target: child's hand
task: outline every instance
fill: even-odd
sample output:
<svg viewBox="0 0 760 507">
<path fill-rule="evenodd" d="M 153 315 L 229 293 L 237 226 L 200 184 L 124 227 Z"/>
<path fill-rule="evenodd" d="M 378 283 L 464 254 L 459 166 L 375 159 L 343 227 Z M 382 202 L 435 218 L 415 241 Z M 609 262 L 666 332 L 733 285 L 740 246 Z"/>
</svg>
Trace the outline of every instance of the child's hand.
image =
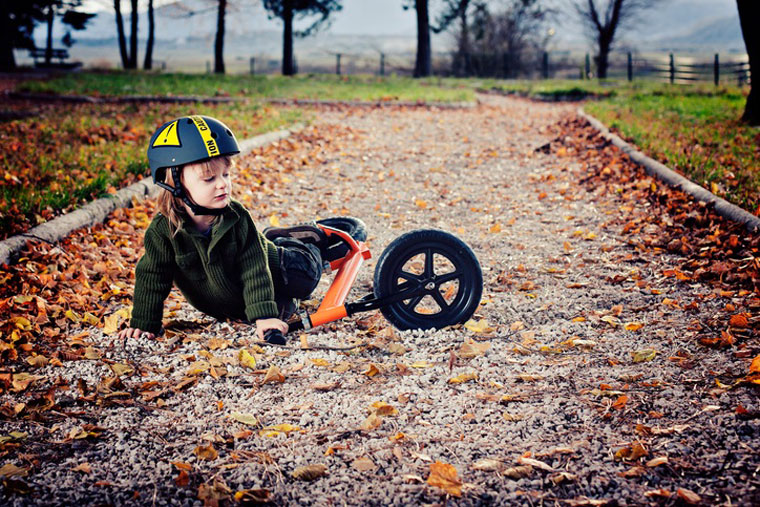
<svg viewBox="0 0 760 507">
<path fill-rule="evenodd" d="M 265 332 L 271 329 L 276 329 L 280 330 L 284 334 L 286 334 L 288 330 L 288 324 L 281 320 L 276 318 L 268 318 L 266 319 L 259 319 L 255 321 L 257 335 L 260 340 L 264 340 L 264 336 Z"/>
<path fill-rule="evenodd" d="M 120 331 L 118 335 L 119 339 L 133 338 L 137 338 L 141 336 L 150 339 L 156 338 L 154 333 L 145 332 L 139 329 L 135 328 L 128 328 Z"/>
</svg>

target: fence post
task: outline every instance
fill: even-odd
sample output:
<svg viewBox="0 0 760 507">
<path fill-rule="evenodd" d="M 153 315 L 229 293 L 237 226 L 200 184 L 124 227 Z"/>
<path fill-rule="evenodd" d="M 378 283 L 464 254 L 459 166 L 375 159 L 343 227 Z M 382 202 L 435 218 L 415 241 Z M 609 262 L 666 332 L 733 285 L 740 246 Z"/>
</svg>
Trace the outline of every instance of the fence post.
<svg viewBox="0 0 760 507">
<path fill-rule="evenodd" d="M 337 75 L 341 75 L 341 54 L 339 53 L 337 54 L 336 55 L 336 73 Z"/>
<path fill-rule="evenodd" d="M 380 75 L 383 76 L 385 75 L 385 55 L 386 54 L 382 53 L 380 55 Z"/>
<path fill-rule="evenodd" d="M 255 73 L 255 57 L 251 57 L 249 61 L 249 69 L 250 75 L 254 75 Z"/>
<path fill-rule="evenodd" d="M 627 73 L 628 81 L 632 83 L 633 77 L 633 76 L 632 53 L 628 51 L 627 56 Z"/>
<path fill-rule="evenodd" d="M 717 52 L 714 56 L 714 82 L 715 86 L 719 86 L 720 74 L 719 55 Z"/>
<path fill-rule="evenodd" d="M 210 61 L 207 60 L 206 63 L 206 73 L 210 74 L 211 72 L 211 66 Z"/>
<path fill-rule="evenodd" d="M 674 84 L 675 74 L 675 69 L 674 56 L 671 52 L 669 55 L 669 78 L 670 84 Z"/>
<path fill-rule="evenodd" d="M 548 52 L 544 51 L 543 53 L 542 60 L 542 75 L 544 79 L 548 79 L 549 77 L 549 56 Z"/>
<path fill-rule="evenodd" d="M 591 66 L 590 63 L 590 57 L 589 53 L 586 53 L 585 58 L 585 68 L 584 79 L 590 79 Z"/>
</svg>

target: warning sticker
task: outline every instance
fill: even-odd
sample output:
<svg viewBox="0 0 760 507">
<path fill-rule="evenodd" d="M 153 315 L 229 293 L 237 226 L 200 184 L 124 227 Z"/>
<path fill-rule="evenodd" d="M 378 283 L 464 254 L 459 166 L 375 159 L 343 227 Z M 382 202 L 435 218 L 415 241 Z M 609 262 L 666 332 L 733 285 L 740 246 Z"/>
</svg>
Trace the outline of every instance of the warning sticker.
<svg viewBox="0 0 760 507">
<path fill-rule="evenodd" d="M 209 157 L 213 157 L 219 155 L 219 149 L 215 139 L 211 136 L 211 131 L 204 119 L 200 116 L 191 116 L 191 118 L 198 130 L 201 136 Z"/>
<path fill-rule="evenodd" d="M 166 126 L 159 134 L 156 138 L 153 144 L 153 147 L 170 146 L 181 146 L 179 137 L 177 127 L 178 120 L 175 121 Z"/>
</svg>

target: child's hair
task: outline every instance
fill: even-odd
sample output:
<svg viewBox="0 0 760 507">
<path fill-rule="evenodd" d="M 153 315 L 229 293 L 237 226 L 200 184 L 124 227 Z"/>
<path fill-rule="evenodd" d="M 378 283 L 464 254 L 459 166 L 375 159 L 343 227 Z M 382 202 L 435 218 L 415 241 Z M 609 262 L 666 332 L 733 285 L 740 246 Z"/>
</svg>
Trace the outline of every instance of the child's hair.
<svg viewBox="0 0 760 507">
<path fill-rule="evenodd" d="M 172 235 L 176 235 L 182 225 L 182 217 L 187 214 L 185 206 L 182 199 L 174 196 L 166 189 L 159 194 L 157 202 L 157 211 L 166 216 L 169 221 L 170 231 Z M 199 171 L 199 175 L 203 178 L 211 177 L 217 170 L 231 168 L 233 164 L 231 156 L 219 156 L 202 162 L 187 164 L 179 169 L 180 179 L 185 169 L 189 167 Z M 169 167 L 165 172 L 164 182 L 173 187 L 182 182 L 174 182 L 171 169 Z M 216 217 L 216 221 L 220 217 Z"/>
</svg>

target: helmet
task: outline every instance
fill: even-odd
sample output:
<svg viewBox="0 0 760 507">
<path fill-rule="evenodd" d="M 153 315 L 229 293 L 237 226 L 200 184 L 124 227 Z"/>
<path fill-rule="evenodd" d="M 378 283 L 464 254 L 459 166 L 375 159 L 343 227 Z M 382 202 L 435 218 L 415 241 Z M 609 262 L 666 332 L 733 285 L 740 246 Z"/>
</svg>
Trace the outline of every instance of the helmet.
<svg viewBox="0 0 760 507">
<path fill-rule="evenodd" d="M 210 117 L 196 115 L 183 117 L 166 123 L 159 128 L 151 137 L 147 151 L 149 162 L 154 183 L 163 182 L 166 168 L 182 166 L 191 163 L 204 161 L 214 157 L 237 154 L 241 151 L 234 135 L 230 129 L 220 121 Z"/>
<path fill-rule="evenodd" d="M 205 161 L 215 157 L 233 155 L 241 151 L 232 131 L 220 121 L 210 117 L 194 115 L 180 118 L 166 123 L 159 128 L 150 139 L 147 154 L 154 183 L 172 193 L 172 195 L 183 200 L 195 214 L 206 215 L 221 215 L 224 209 L 212 209 L 201 206 L 191 200 L 180 181 L 178 168 L 187 164 Z M 164 182 L 167 168 L 171 168 L 175 187 L 173 187 Z"/>
</svg>

